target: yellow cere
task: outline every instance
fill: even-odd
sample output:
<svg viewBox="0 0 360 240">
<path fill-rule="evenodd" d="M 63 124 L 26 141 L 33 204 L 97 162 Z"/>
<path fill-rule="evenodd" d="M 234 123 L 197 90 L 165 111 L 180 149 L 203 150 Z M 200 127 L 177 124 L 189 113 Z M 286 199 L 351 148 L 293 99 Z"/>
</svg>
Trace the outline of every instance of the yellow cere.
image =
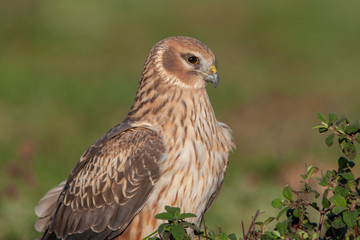
<svg viewBox="0 0 360 240">
<path fill-rule="evenodd" d="M 213 74 L 217 72 L 217 71 L 214 65 L 213 64 L 210 68 L 211 74 Z"/>
</svg>

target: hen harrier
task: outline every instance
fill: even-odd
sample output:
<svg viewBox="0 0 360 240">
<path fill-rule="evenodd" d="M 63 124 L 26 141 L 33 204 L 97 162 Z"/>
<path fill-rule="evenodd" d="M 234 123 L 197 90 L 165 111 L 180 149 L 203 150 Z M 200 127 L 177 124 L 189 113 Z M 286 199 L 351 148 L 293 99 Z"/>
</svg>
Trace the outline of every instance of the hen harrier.
<svg viewBox="0 0 360 240">
<path fill-rule="evenodd" d="M 209 82 L 217 86 L 219 81 L 214 54 L 206 45 L 195 39 L 187 37 L 171 37 L 157 43 L 150 52 L 145 62 L 134 102 L 125 120 L 112 128 L 100 138 L 83 154 L 66 181 L 49 191 L 40 201 L 35 211 L 39 218 L 35 226 L 37 230 L 45 232 L 42 239 L 140 239 L 151 233 L 162 222 L 153 217 L 158 213 L 163 211 L 166 205 L 181 207 L 182 212 L 191 212 L 197 215 L 192 222 L 199 224 L 202 216 L 210 207 L 218 195 L 227 169 L 229 152 L 234 146 L 229 126 L 217 121 L 206 91 L 205 86 Z"/>
</svg>

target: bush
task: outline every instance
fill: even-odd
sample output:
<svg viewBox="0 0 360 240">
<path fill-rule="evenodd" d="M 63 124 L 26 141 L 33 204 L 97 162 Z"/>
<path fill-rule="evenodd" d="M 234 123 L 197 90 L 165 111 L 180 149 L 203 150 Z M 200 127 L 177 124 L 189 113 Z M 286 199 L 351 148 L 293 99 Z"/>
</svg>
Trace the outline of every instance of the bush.
<svg viewBox="0 0 360 240">
<path fill-rule="evenodd" d="M 331 146 L 336 139 L 340 148 L 345 156 L 340 156 L 338 160 L 338 169 L 322 172 L 321 177 L 316 178 L 318 186 L 312 186 L 309 181 L 314 178 L 314 173 L 318 172 L 318 168 L 314 166 L 308 166 L 305 173 L 301 175 L 302 189 L 298 190 L 294 189 L 290 186 L 284 186 L 282 193 L 282 198 L 273 199 L 271 206 L 279 210 L 277 216 L 269 217 L 263 222 L 256 220 L 261 213 L 257 211 L 252 220 L 249 228 L 246 232 L 242 222 L 243 237 L 239 238 L 234 234 L 228 235 L 220 230 L 216 231 L 205 228 L 203 232 L 195 225 L 184 220 L 195 215 L 190 213 L 180 213 L 180 209 L 167 206 L 166 212 L 158 214 L 156 218 L 169 221 L 167 223 L 161 224 L 157 230 L 145 239 L 173 239 L 177 240 L 186 239 L 191 239 L 186 230 L 190 228 L 194 231 L 194 239 L 247 240 L 297 239 L 301 240 L 330 239 L 355 239 L 360 240 L 359 231 L 359 217 L 360 205 L 359 186 L 360 178 L 354 176 L 352 170 L 356 164 L 352 161 L 356 156 L 355 142 L 360 143 L 360 125 L 357 121 L 352 123 L 345 117 L 338 118 L 335 114 L 330 113 L 328 119 L 318 112 L 317 116 L 322 122 L 312 128 L 317 129 L 321 134 L 329 133 L 325 139 L 326 145 Z M 310 216 L 310 212 L 317 214 Z M 322 189 L 320 193 L 318 189 Z"/>
</svg>

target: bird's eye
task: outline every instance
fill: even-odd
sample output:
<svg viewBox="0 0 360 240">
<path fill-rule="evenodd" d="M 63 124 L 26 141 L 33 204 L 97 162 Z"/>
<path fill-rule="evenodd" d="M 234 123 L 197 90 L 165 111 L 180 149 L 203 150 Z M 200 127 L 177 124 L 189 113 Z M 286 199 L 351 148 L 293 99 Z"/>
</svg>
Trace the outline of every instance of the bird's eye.
<svg viewBox="0 0 360 240">
<path fill-rule="evenodd" d="M 199 60 L 198 57 L 194 56 L 191 56 L 187 58 L 187 60 L 190 64 L 194 64 L 198 63 Z"/>
</svg>

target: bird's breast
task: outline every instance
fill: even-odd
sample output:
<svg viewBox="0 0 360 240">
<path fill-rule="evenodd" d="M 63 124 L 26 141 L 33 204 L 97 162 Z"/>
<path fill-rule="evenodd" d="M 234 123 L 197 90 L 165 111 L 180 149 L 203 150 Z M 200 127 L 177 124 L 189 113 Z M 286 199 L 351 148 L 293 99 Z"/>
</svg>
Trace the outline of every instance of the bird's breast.
<svg viewBox="0 0 360 240">
<path fill-rule="evenodd" d="M 166 205 L 180 207 L 182 212 L 188 212 L 195 213 L 198 217 L 193 221 L 199 224 L 201 215 L 203 214 L 210 198 L 217 190 L 223 181 L 227 166 L 229 149 L 226 146 L 230 145 L 224 142 L 229 141 L 222 132 L 221 128 L 216 121 L 214 127 L 208 126 L 207 123 L 202 123 L 195 120 L 192 124 L 189 118 L 189 122 L 185 121 L 183 126 L 179 125 L 172 128 L 172 133 L 165 137 L 165 142 L 169 142 L 166 154 L 162 161 L 159 163 L 161 175 L 152 196 L 158 196 L 159 201 L 153 204 L 158 213 L 163 212 Z M 177 125 L 176 121 L 173 125 Z"/>
</svg>

